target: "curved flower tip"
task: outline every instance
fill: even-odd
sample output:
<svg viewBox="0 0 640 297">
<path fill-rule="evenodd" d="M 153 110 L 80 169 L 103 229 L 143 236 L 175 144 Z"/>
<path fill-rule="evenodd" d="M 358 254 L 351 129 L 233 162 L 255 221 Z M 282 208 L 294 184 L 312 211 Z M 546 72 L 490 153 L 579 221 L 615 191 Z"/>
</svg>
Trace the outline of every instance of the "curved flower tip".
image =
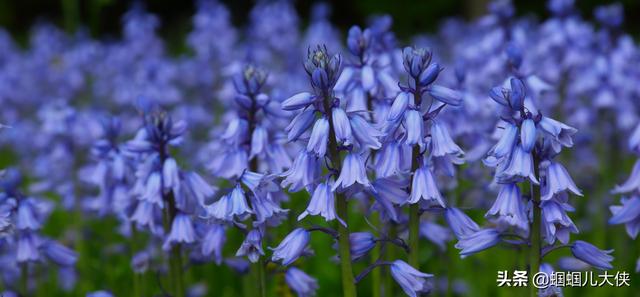
<svg viewBox="0 0 640 297">
<path fill-rule="evenodd" d="M 313 193 L 312 197 L 306 210 L 298 216 L 298 220 L 302 220 L 304 218 L 308 215 L 321 215 L 327 221 L 333 220 L 337 218 L 342 225 L 346 226 L 346 223 L 337 216 L 335 208 L 335 199 L 334 194 L 331 190 L 332 181 L 327 181 L 326 183 L 322 183 L 317 186 Z"/>
<path fill-rule="evenodd" d="M 287 235 L 279 245 L 275 248 L 269 248 L 273 250 L 272 260 L 275 262 L 282 260 L 282 265 L 286 266 L 294 262 L 302 255 L 306 248 L 310 239 L 310 234 L 306 229 L 302 228 L 297 228 Z"/>
<path fill-rule="evenodd" d="M 295 267 L 291 267 L 286 271 L 285 276 L 285 281 L 289 287 L 296 293 L 298 297 L 310 297 L 315 296 L 316 291 L 318 288 L 318 284 L 316 280 L 301 270 Z"/>
<path fill-rule="evenodd" d="M 440 102 L 454 106 L 460 105 L 462 98 L 462 94 L 459 92 L 443 86 L 437 85 L 432 85 L 428 91 L 430 95 Z"/>
<path fill-rule="evenodd" d="M 640 197 L 634 196 L 629 199 L 622 199 L 621 201 L 622 205 L 616 206 L 611 206 L 610 209 L 613 215 L 608 222 L 610 224 L 625 224 L 626 229 L 629 236 L 635 239 L 640 231 Z"/>
<path fill-rule="evenodd" d="M 495 229 L 484 229 L 467 236 L 462 237 L 455 246 L 457 248 L 461 250 L 460 253 L 462 258 L 479 252 L 487 249 L 494 246 L 500 242 L 500 232 Z"/>
<path fill-rule="evenodd" d="M 283 110 L 287 110 L 290 111 L 300 109 L 305 107 L 313 103 L 315 99 L 314 95 L 308 92 L 302 92 L 297 94 L 290 97 L 282 102 L 281 106 Z"/>
<path fill-rule="evenodd" d="M 472 220 L 472 219 L 459 209 L 450 207 L 446 209 L 445 214 L 445 220 L 456 237 L 459 239 L 473 234 L 480 230 L 480 228 L 477 223 Z"/>
<path fill-rule="evenodd" d="M 610 255 L 614 250 L 601 250 L 591 244 L 587 242 L 578 240 L 573 243 L 571 247 L 571 251 L 574 257 L 587 263 L 595 268 L 602 270 L 609 270 L 613 268 L 611 264 L 614 258 L 614 257 Z"/>
<path fill-rule="evenodd" d="M 408 296 L 417 297 L 418 294 L 427 293 L 431 290 L 431 286 L 427 282 L 426 278 L 434 277 L 432 276 L 434 275 L 421 272 L 417 270 L 402 260 L 396 260 L 391 265 L 391 275 L 401 287 Z"/>
<path fill-rule="evenodd" d="M 248 234 L 245 239 L 236 253 L 236 256 L 240 257 L 243 256 L 247 256 L 249 260 L 253 263 L 255 263 L 259 260 L 260 256 L 264 256 L 264 252 L 262 248 L 262 237 L 261 233 L 259 229 L 252 229 Z"/>
</svg>

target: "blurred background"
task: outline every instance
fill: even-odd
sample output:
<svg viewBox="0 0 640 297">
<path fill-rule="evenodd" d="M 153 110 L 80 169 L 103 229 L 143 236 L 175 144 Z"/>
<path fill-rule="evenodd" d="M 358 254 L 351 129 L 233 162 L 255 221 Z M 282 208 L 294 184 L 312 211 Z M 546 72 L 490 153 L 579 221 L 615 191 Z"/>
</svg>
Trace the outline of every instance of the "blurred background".
<svg viewBox="0 0 640 297">
<path fill-rule="evenodd" d="M 35 23 L 44 21 L 54 23 L 72 32 L 81 28 L 87 28 L 94 37 L 106 38 L 119 36 L 122 16 L 133 3 L 142 2 L 149 11 L 157 15 L 161 20 L 160 35 L 166 39 L 172 51 L 180 51 L 185 36 L 191 28 L 191 18 L 195 12 L 195 1 L 180 1 L 164 0 L 142 1 L 94 0 L 0 0 L 0 25 L 10 31 L 16 39 L 26 42 L 29 30 Z M 472 19 L 485 13 L 488 0 L 428 0 L 422 1 L 400 0 L 392 1 L 382 0 L 348 1 L 323 1 L 331 5 L 332 10 L 330 20 L 344 32 L 354 24 L 364 25 L 369 16 L 379 14 L 390 14 L 394 20 L 393 30 L 401 38 L 407 39 L 419 32 L 434 32 L 441 21 L 452 16 L 457 16 Z M 592 13 L 595 7 L 616 2 L 623 3 L 625 15 L 624 30 L 637 37 L 640 32 L 640 19 L 633 17 L 640 15 L 640 1 L 634 0 L 606 1 L 598 0 L 578 0 L 576 5 L 586 19 L 592 19 Z M 256 1 L 246 0 L 221 0 L 231 10 L 233 25 L 242 26 L 247 23 L 249 11 Z M 528 15 L 539 18 L 545 18 L 550 14 L 546 8 L 546 1 L 515 0 L 514 2 L 518 15 Z M 293 1 L 303 24 L 308 24 L 314 1 Z"/>
</svg>

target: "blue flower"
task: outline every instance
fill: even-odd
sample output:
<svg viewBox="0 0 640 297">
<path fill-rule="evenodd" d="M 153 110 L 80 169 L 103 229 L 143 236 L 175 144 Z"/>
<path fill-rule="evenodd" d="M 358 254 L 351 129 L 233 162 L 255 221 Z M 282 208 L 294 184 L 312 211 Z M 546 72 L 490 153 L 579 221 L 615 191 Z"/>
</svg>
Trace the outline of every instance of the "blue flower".
<svg viewBox="0 0 640 297">
<path fill-rule="evenodd" d="M 421 236 L 427 239 L 433 243 L 438 246 L 441 251 L 445 251 L 447 243 L 452 239 L 452 235 L 450 230 L 440 225 L 433 222 L 425 221 L 420 223 L 419 231 Z"/>
<path fill-rule="evenodd" d="M 374 235 L 369 232 L 354 232 L 349 234 L 349 238 L 351 255 L 351 260 L 355 261 L 367 255 L 370 250 L 375 247 L 376 243 L 376 239 Z"/>
<path fill-rule="evenodd" d="M 475 233 L 480 230 L 479 226 L 468 216 L 458 208 L 448 207 L 445 212 L 445 219 L 447 223 L 453 232 L 455 236 L 459 239 L 469 236 Z"/>
<path fill-rule="evenodd" d="M 316 121 L 313 127 L 309 141 L 307 145 L 307 152 L 313 152 L 320 157 L 324 157 L 326 153 L 328 141 L 329 133 L 329 122 L 324 116 Z"/>
<path fill-rule="evenodd" d="M 379 140 L 384 134 L 375 128 L 363 117 L 359 115 L 355 114 L 350 117 L 351 128 L 353 135 L 358 144 L 361 148 L 378 150 L 381 146 L 381 144 Z"/>
<path fill-rule="evenodd" d="M 542 221 L 544 238 L 548 244 L 553 244 L 557 238 L 562 244 L 568 244 L 570 233 L 579 233 L 577 228 L 566 212 L 575 210 L 569 204 L 564 201 L 558 200 L 559 196 L 555 199 L 548 200 L 542 202 L 540 206 L 542 210 L 541 211 L 543 222 Z"/>
<path fill-rule="evenodd" d="M 293 166 L 279 176 L 285 177 L 281 184 L 283 188 L 289 187 L 289 191 L 296 192 L 309 185 L 315 182 L 319 174 L 320 166 L 319 159 L 316 157 L 309 154 L 302 150 L 298 155 L 294 161 Z"/>
<path fill-rule="evenodd" d="M 422 145 L 424 138 L 424 123 L 419 111 L 414 109 L 409 109 L 405 114 L 404 122 L 404 126 L 406 131 L 406 135 L 405 144 L 412 146 L 417 144 Z"/>
<path fill-rule="evenodd" d="M 449 156 L 453 156 L 457 157 L 464 154 L 461 148 L 456 144 L 454 142 L 450 135 L 446 126 L 438 121 L 434 120 L 433 119 L 431 127 L 431 140 L 432 156 L 437 157 Z"/>
<path fill-rule="evenodd" d="M 270 192 L 260 191 L 254 193 L 250 198 L 251 202 L 251 206 L 255 216 L 255 220 L 253 222 L 253 226 L 258 226 L 267 223 L 270 225 L 276 225 L 285 217 L 289 210 L 283 209 L 274 201 Z"/>
<path fill-rule="evenodd" d="M 249 260 L 253 263 L 255 263 L 259 260 L 260 256 L 265 256 L 262 247 L 262 235 L 260 229 L 252 229 L 247 235 L 240 248 L 236 251 L 236 256 L 247 256 Z"/>
<path fill-rule="evenodd" d="M 422 201 L 426 201 L 430 204 L 436 204 L 442 207 L 446 207 L 445 203 L 443 200 L 430 169 L 426 166 L 422 166 L 415 171 L 413 178 L 411 189 L 411 193 L 409 198 L 408 203 L 413 204 L 418 203 Z"/>
<path fill-rule="evenodd" d="M 495 222 L 500 226 L 512 227 L 516 227 L 525 232 L 528 232 L 529 228 L 529 222 L 522 197 L 520 195 L 520 191 L 518 185 L 514 183 L 502 184 L 498 196 L 493 205 L 485 215 L 488 218 Z"/>
<path fill-rule="evenodd" d="M 621 205 L 617 206 L 611 206 L 610 209 L 613 215 L 608 222 L 610 224 L 625 224 L 626 230 L 629 236 L 634 239 L 636 238 L 640 230 L 640 198 L 637 196 L 632 196 L 630 199 L 624 198 L 621 199 Z"/>
<path fill-rule="evenodd" d="M 303 228 L 297 228 L 285 237 L 279 245 L 275 248 L 269 248 L 273 250 L 272 261 L 276 262 L 278 261 L 282 261 L 282 265 L 286 266 L 294 262 L 302 255 L 306 248 L 309 242 L 310 236 L 309 232 Z"/>
<path fill-rule="evenodd" d="M 518 126 L 508 123 L 507 122 L 505 127 L 499 140 L 496 144 L 488 153 L 489 156 L 493 156 L 498 159 L 500 159 L 511 154 L 518 134 Z"/>
<path fill-rule="evenodd" d="M 315 296 L 316 291 L 318 288 L 318 284 L 316 280 L 305 273 L 301 270 L 295 267 L 291 267 L 286 270 L 285 276 L 285 281 L 290 288 L 296 293 L 298 297 L 310 297 Z"/>
<path fill-rule="evenodd" d="M 421 272 L 412 267 L 404 261 L 400 260 L 395 260 L 391 265 L 391 275 L 400 286 L 407 295 L 412 297 L 416 297 L 420 294 L 429 292 L 431 288 L 427 283 L 426 277 L 427 278 L 433 277 L 433 275 Z"/>
<path fill-rule="evenodd" d="M 372 187 L 368 179 L 362 156 L 357 153 L 351 152 L 345 157 L 340 174 L 334 185 L 332 187 L 332 192 L 340 188 L 345 189 L 356 183 L 366 187 Z"/>
<path fill-rule="evenodd" d="M 195 231 L 193 227 L 193 223 L 190 217 L 183 213 L 179 212 L 175 217 L 172 224 L 170 232 L 166 238 L 162 248 L 165 250 L 169 250 L 175 244 L 189 244 L 195 242 L 196 238 Z"/>
<path fill-rule="evenodd" d="M 531 152 L 535 144 L 536 138 L 536 127 L 534 121 L 531 119 L 525 119 L 522 123 L 520 131 L 520 139 L 522 147 L 526 152 Z"/>
<path fill-rule="evenodd" d="M 428 93 L 432 96 L 437 100 L 443 103 L 448 104 L 454 106 L 459 106 L 462 100 L 462 94 L 459 92 L 443 86 L 439 85 L 432 85 L 427 89 Z"/>
<path fill-rule="evenodd" d="M 573 147 L 573 141 L 572 137 L 578 130 L 574 128 L 550 118 L 543 116 L 538 124 L 538 126 L 547 136 L 552 142 L 556 146 Z"/>
<path fill-rule="evenodd" d="M 138 274 L 142 274 L 146 272 L 149 266 L 150 262 L 150 257 L 149 252 L 145 251 L 142 251 L 135 254 L 134 255 L 131 260 L 131 267 L 134 272 Z"/>
<path fill-rule="evenodd" d="M 500 242 L 500 233 L 498 230 L 489 228 L 490 229 L 484 229 L 463 237 L 461 237 L 455 247 L 461 250 L 460 253 L 463 258 L 470 255 L 474 254 L 492 247 Z"/>
<path fill-rule="evenodd" d="M 535 170 L 531 153 L 527 153 L 520 145 L 517 145 L 512 153 L 507 167 L 498 176 L 499 180 L 507 182 L 515 178 L 527 178 L 535 184 L 540 184 L 535 175 Z"/>
<path fill-rule="evenodd" d="M 241 221 L 246 220 L 250 215 L 254 213 L 249 207 L 244 192 L 238 183 L 231 192 L 210 205 L 206 206 L 206 209 L 209 216 L 217 219 L 232 222 L 236 217 Z"/>
<path fill-rule="evenodd" d="M 346 113 L 342 108 L 338 107 L 334 107 L 332 110 L 332 118 L 336 141 L 339 144 L 348 145 L 353 143 L 352 138 L 352 134 L 351 125 L 348 117 Z"/>
<path fill-rule="evenodd" d="M 572 179 L 567 171 L 560 163 L 556 162 L 550 161 L 546 169 L 546 182 L 541 199 L 543 200 L 547 200 L 551 199 L 554 195 L 565 191 L 569 191 L 575 194 L 575 195 L 582 196 L 582 194 Z"/>
<path fill-rule="evenodd" d="M 602 270 L 608 270 L 614 268 L 611 264 L 614 258 L 609 254 L 613 252 L 613 250 L 601 250 L 589 243 L 579 240 L 574 242 L 571 246 L 571 251 L 574 256 L 578 259 L 583 261 L 596 268 Z"/>
<path fill-rule="evenodd" d="M 413 94 L 406 92 L 400 92 L 395 98 L 388 112 L 387 117 L 387 121 L 393 122 L 397 122 L 403 118 L 404 114 L 408 107 L 410 103 L 413 104 Z"/>
<path fill-rule="evenodd" d="M 40 255 L 38 243 L 39 240 L 36 235 L 29 232 L 21 234 L 18 237 L 16 249 L 16 262 L 23 263 L 33 261 L 37 261 L 40 259 Z"/>
<path fill-rule="evenodd" d="M 300 113 L 296 115 L 290 123 L 285 129 L 287 133 L 287 138 L 290 142 L 296 140 L 311 127 L 314 122 L 315 118 L 315 110 L 312 108 L 307 108 Z"/>
<path fill-rule="evenodd" d="M 78 258 L 78 254 L 74 251 L 52 240 L 47 240 L 42 246 L 45 256 L 58 265 L 63 266 L 72 266 L 76 263 Z"/>
<path fill-rule="evenodd" d="M 384 144 L 382 148 L 376 155 L 377 158 L 375 164 L 376 175 L 381 178 L 395 176 L 402 172 L 401 167 L 401 145 L 395 141 L 391 141 Z"/>
<path fill-rule="evenodd" d="M 637 160 L 634 165 L 631 173 L 628 179 L 622 184 L 615 187 L 612 192 L 615 194 L 632 192 L 637 190 L 640 191 L 640 160 Z"/>
<path fill-rule="evenodd" d="M 219 265 L 222 261 L 222 250 L 224 245 L 226 241 L 226 229 L 224 225 L 220 224 L 212 224 L 208 229 L 206 233 L 202 239 L 201 253 L 206 256 L 210 256 L 213 252 L 215 262 Z"/>
<path fill-rule="evenodd" d="M 290 97 L 282 102 L 282 110 L 296 110 L 304 108 L 313 103 L 317 98 L 312 94 L 308 92 L 302 92 L 297 94 Z"/>
<path fill-rule="evenodd" d="M 340 222 L 342 224 L 346 226 L 346 223 L 336 215 L 335 208 L 335 198 L 332 190 L 331 189 L 332 185 L 332 181 L 329 180 L 325 183 L 320 183 L 315 189 L 312 196 L 307 209 L 298 216 L 298 220 L 301 220 L 308 215 L 320 215 L 327 221 L 333 220 L 337 218 Z"/>
</svg>

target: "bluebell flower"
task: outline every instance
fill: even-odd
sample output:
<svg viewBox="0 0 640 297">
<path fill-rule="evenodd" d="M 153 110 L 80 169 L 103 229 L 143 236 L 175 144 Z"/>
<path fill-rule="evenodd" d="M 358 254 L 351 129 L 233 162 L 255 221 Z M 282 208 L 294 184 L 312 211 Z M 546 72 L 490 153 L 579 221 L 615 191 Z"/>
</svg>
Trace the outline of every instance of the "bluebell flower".
<svg viewBox="0 0 640 297">
<path fill-rule="evenodd" d="M 510 84 L 511 90 L 509 98 L 510 106 L 513 110 L 520 111 L 524 106 L 525 93 L 526 89 L 521 79 L 515 78 L 510 78 Z M 515 52 L 511 51 L 511 55 L 512 57 Z M 509 51 L 506 52 L 509 53 Z"/>
<path fill-rule="evenodd" d="M 327 148 L 328 143 L 329 131 L 329 122 L 324 116 L 316 121 L 313 127 L 309 141 L 307 144 L 307 152 L 313 152 L 320 157 L 325 156 Z"/>
<path fill-rule="evenodd" d="M 134 273 L 141 274 L 145 273 L 148 270 L 150 262 L 150 255 L 148 251 L 142 251 L 135 253 L 131 260 L 131 267 L 134 272 Z"/>
<path fill-rule="evenodd" d="M 353 143 L 351 125 L 348 117 L 346 113 L 342 108 L 338 107 L 334 107 L 332 110 L 332 118 L 336 140 L 338 144 L 348 145 Z"/>
<path fill-rule="evenodd" d="M 431 140 L 432 156 L 437 157 L 449 156 L 453 156 L 458 157 L 464 154 L 461 148 L 456 144 L 455 144 L 448 131 L 445 125 L 434 119 L 431 123 Z"/>
<path fill-rule="evenodd" d="M 362 116 L 355 114 L 350 116 L 350 120 L 352 132 L 353 136 L 360 147 L 367 149 L 371 149 L 375 150 L 380 149 L 381 145 L 379 138 L 384 135 L 382 132 L 375 128 Z"/>
<path fill-rule="evenodd" d="M 354 232 L 349 234 L 349 238 L 351 255 L 351 260 L 355 261 L 367 255 L 370 250 L 375 247 L 377 242 L 375 236 L 369 232 Z"/>
<path fill-rule="evenodd" d="M 536 184 L 540 184 L 535 175 L 535 170 L 532 155 L 524 150 L 521 145 L 517 145 L 514 149 L 512 153 L 507 167 L 501 172 L 500 171 L 499 179 L 509 180 L 515 178 L 526 178 Z"/>
<path fill-rule="evenodd" d="M 42 226 L 41 222 L 37 215 L 34 203 L 34 201 L 29 199 L 21 199 L 18 203 L 17 211 L 17 215 L 15 224 L 17 229 L 21 231 L 33 231 L 40 230 Z"/>
<path fill-rule="evenodd" d="M 584 241 L 579 240 L 574 242 L 571 246 L 571 251 L 574 257 L 587 263 L 595 268 L 602 270 L 609 270 L 613 268 L 611 264 L 614 258 L 610 255 L 614 250 L 601 250 L 591 244 Z"/>
<path fill-rule="evenodd" d="M 30 232 L 26 232 L 19 235 L 17 240 L 16 253 L 16 262 L 22 263 L 36 261 L 40 260 L 39 244 L 39 240 L 36 235 Z"/>
<path fill-rule="evenodd" d="M 433 277 L 433 275 L 421 272 L 412 267 L 402 260 L 396 260 L 391 265 L 390 271 L 392 276 L 408 296 L 415 297 L 419 294 L 428 293 L 431 288 L 427 283 L 427 278 Z"/>
<path fill-rule="evenodd" d="M 43 252 L 45 256 L 58 265 L 63 266 L 72 266 L 76 263 L 78 258 L 78 254 L 74 251 L 52 240 L 47 240 L 42 246 Z"/>
<path fill-rule="evenodd" d="M 450 230 L 440 225 L 433 222 L 427 221 L 422 221 L 420 225 L 419 231 L 421 236 L 427 239 L 436 245 L 441 251 L 445 251 L 447 243 L 452 240 L 452 235 Z"/>
<path fill-rule="evenodd" d="M 254 226 L 258 226 L 266 223 L 269 225 L 276 225 L 283 219 L 284 219 L 289 210 L 287 209 L 283 209 L 275 202 L 274 202 L 272 194 L 270 192 L 262 191 L 254 192 L 254 194 L 250 198 L 251 202 L 251 206 L 255 216 L 253 223 Z"/>
<path fill-rule="evenodd" d="M 289 187 L 289 191 L 296 192 L 313 183 L 319 175 L 320 165 L 318 158 L 303 151 L 304 152 L 299 153 L 290 169 L 280 175 L 285 178 L 281 184 L 283 188 Z"/>
<path fill-rule="evenodd" d="M 521 123 L 520 136 L 520 141 L 523 149 L 527 152 L 531 152 L 535 144 L 536 138 L 536 126 L 533 119 L 526 119 Z"/>
<path fill-rule="evenodd" d="M 637 160 L 634 165 L 631 173 L 629 177 L 625 182 L 620 185 L 616 185 L 612 192 L 612 193 L 616 194 L 625 193 L 636 191 L 640 191 L 640 160 Z"/>
<path fill-rule="evenodd" d="M 569 204 L 564 201 L 559 201 L 555 199 L 551 200 L 544 201 L 540 204 L 541 209 L 543 237 L 548 244 L 553 244 L 557 238 L 562 244 L 568 244 L 570 233 L 579 233 L 577 228 L 566 212 L 575 210 Z"/>
<path fill-rule="evenodd" d="M 577 133 L 577 129 L 574 128 L 550 118 L 543 116 L 537 126 L 547 135 L 549 139 L 553 141 L 554 145 L 568 147 L 573 147 L 573 140 L 572 138 L 575 133 Z"/>
<path fill-rule="evenodd" d="M 456 237 L 460 240 L 461 238 L 469 236 L 479 231 L 480 227 L 468 216 L 458 208 L 448 207 L 445 212 L 445 220 L 453 232 Z"/>
<path fill-rule="evenodd" d="M 401 144 L 394 141 L 384 143 L 383 147 L 376 155 L 375 168 L 377 177 L 387 177 L 396 176 L 402 172 L 401 164 L 402 166 L 401 157 L 402 159 L 401 150 Z"/>
<path fill-rule="evenodd" d="M 287 138 L 290 142 L 296 140 L 311 127 L 314 122 L 315 118 L 315 110 L 311 108 L 307 108 L 295 116 L 288 126 L 284 129 L 287 133 Z"/>
<path fill-rule="evenodd" d="M 312 94 L 308 92 L 301 92 L 290 97 L 282 102 L 282 110 L 296 110 L 304 108 L 313 103 L 317 100 L 317 97 Z"/>
<path fill-rule="evenodd" d="M 497 198 L 492 206 L 485 216 L 486 217 L 495 222 L 500 226 L 515 227 L 527 233 L 529 229 L 529 219 L 528 219 L 523 200 L 520 194 L 520 190 L 517 184 L 513 183 L 501 185 L 500 191 Z"/>
<path fill-rule="evenodd" d="M 409 109 L 411 110 L 406 111 L 404 121 L 403 123 L 406 131 L 406 135 L 405 144 L 412 146 L 417 144 L 422 145 L 424 141 L 424 123 L 419 111 L 414 109 Z"/>
<path fill-rule="evenodd" d="M 303 228 L 297 228 L 287 235 L 282 241 L 276 248 L 269 248 L 273 250 L 272 261 L 276 262 L 278 261 L 282 261 L 282 265 L 286 266 L 296 261 L 303 253 L 307 247 L 310 239 L 310 235 L 308 231 Z"/>
<path fill-rule="evenodd" d="M 222 250 L 224 245 L 226 241 L 226 229 L 224 225 L 220 224 L 212 224 L 208 229 L 206 233 L 202 239 L 201 253 L 206 256 L 213 254 L 214 261 L 219 265 L 221 264 L 222 260 Z"/>
<path fill-rule="evenodd" d="M 174 158 L 167 158 L 164 162 L 162 170 L 162 183 L 164 194 L 171 190 L 175 188 L 180 188 L 180 182 L 179 171 L 178 166 Z M 154 177 L 154 175 L 151 176 Z"/>
<path fill-rule="evenodd" d="M 438 205 L 442 207 L 446 207 L 439 190 L 436 184 L 435 179 L 430 169 L 426 166 L 422 166 L 415 171 L 414 174 L 411 189 L 411 193 L 409 197 L 408 203 L 413 204 L 425 201 L 433 205 Z"/>
<path fill-rule="evenodd" d="M 485 250 L 494 246 L 500 242 L 500 232 L 495 229 L 490 228 L 488 229 L 484 229 L 463 237 L 461 237 L 455 247 L 460 250 L 461 257 L 465 257 Z"/>
<path fill-rule="evenodd" d="M 285 274 L 285 281 L 289 287 L 296 293 L 298 297 L 310 297 L 314 296 L 318 288 L 318 284 L 316 280 L 299 269 L 294 267 L 289 267 Z"/>
<path fill-rule="evenodd" d="M 137 224 L 138 226 L 151 228 L 149 229 L 153 230 L 156 226 L 156 215 L 159 210 L 158 206 L 152 203 L 145 201 L 139 201 L 135 209 L 133 214 L 131 216 L 131 220 Z"/>
<path fill-rule="evenodd" d="M 368 179 L 366 171 L 362 157 L 359 153 L 351 152 L 345 157 L 340 174 L 333 186 L 331 190 L 334 191 L 337 189 L 345 189 L 351 186 L 356 183 L 366 187 L 371 187 L 370 181 Z"/>
<path fill-rule="evenodd" d="M 190 244 L 196 241 L 195 229 L 194 231 L 193 223 L 189 215 L 179 212 L 174 218 L 172 224 L 170 232 L 167 236 L 163 244 L 163 250 L 169 250 L 175 244 Z"/>
<path fill-rule="evenodd" d="M 400 92 L 395 98 L 387 115 L 387 121 L 393 122 L 397 122 L 403 118 L 404 114 L 408 107 L 410 103 L 413 104 L 413 94 L 406 92 Z"/>
<path fill-rule="evenodd" d="M 252 229 L 247 235 L 241 246 L 236 253 L 236 256 L 247 256 L 249 260 L 253 263 L 255 263 L 259 260 L 260 256 L 264 256 L 264 252 L 262 248 L 262 235 L 260 229 Z"/>
<path fill-rule="evenodd" d="M 337 218 L 341 224 L 346 225 L 344 221 L 337 216 L 335 208 L 335 199 L 333 191 L 331 190 L 333 181 L 327 179 L 327 182 L 318 184 L 315 189 L 312 196 L 307 209 L 298 216 L 298 220 L 301 220 L 308 215 L 320 215 L 327 221 L 333 220 Z"/>
<path fill-rule="evenodd" d="M 610 206 L 610 209 L 613 215 L 608 222 L 610 224 L 625 224 L 626 232 L 631 238 L 635 239 L 640 231 L 640 198 L 634 195 L 633 197 L 627 198 L 623 197 L 621 200 L 621 205 Z"/>
<path fill-rule="evenodd" d="M 582 194 L 574 182 L 565 168 L 558 162 L 550 161 L 546 169 L 546 182 L 541 199 L 543 200 L 547 200 L 551 199 L 554 195 L 565 191 L 569 191 L 575 194 L 575 195 L 582 196 Z"/>
<path fill-rule="evenodd" d="M 217 201 L 206 207 L 207 212 L 209 216 L 221 220 L 232 221 L 236 218 L 242 221 L 246 220 L 250 215 L 254 213 L 249 207 L 244 192 L 238 183 L 231 192 L 221 198 Z"/>
<path fill-rule="evenodd" d="M 518 126 L 508 123 L 505 124 L 504 130 L 499 140 L 496 144 L 488 153 L 488 155 L 493 156 L 498 159 L 502 158 L 509 155 L 512 151 L 514 147 L 517 138 L 518 132 Z"/>
<path fill-rule="evenodd" d="M 439 85 L 431 85 L 427 90 L 430 95 L 440 102 L 454 106 L 460 105 L 462 98 L 462 94 L 459 92 L 443 86 Z"/>
</svg>

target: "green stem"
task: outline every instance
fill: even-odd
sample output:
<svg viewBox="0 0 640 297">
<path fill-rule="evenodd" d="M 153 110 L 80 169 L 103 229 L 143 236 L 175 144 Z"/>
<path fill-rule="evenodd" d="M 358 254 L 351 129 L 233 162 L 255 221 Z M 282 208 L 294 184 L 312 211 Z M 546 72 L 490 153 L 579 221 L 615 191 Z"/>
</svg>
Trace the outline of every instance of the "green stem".
<svg viewBox="0 0 640 297">
<path fill-rule="evenodd" d="M 357 296 L 357 292 L 351 263 L 349 233 L 348 227 L 338 222 L 338 245 L 340 261 L 343 292 L 343 297 L 353 297 Z M 325 94 L 323 102 L 325 111 L 329 124 L 329 154 L 333 168 L 337 169 L 342 167 L 341 161 L 335 135 L 334 124 L 331 115 L 331 106 L 332 96 Z M 336 193 L 336 208 L 337 216 L 343 220 L 348 225 L 348 204 L 345 196 L 341 193 Z"/>
<path fill-rule="evenodd" d="M 385 292 L 384 297 L 390 297 L 394 296 L 394 282 L 390 273 L 390 268 L 385 266 L 384 273 L 384 288 Z M 385 244 L 385 260 L 394 260 L 396 257 L 396 247 L 391 244 Z M 391 223 L 389 226 L 389 238 L 397 238 L 397 229 L 395 224 Z"/>
<path fill-rule="evenodd" d="M 171 249 L 169 256 L 169 288 L 174 297 L 184 297 L 185 295 L 182 266 L 181 248 L 180 244 L 176 244 Z M 164 195 L 164 201 L 168 204 L 165 208 L 165 212 L 163 214 L 163 220 L 165 233 L 169 233 L 171 229 L 171 226 L 177 212 L 174 201 L 173 193 L 172 192 Z"/>
<path fill-rule="evenodd" d="M 541 218 L 540 197 L 540 187 L 530 182 L 531 188 L 531 195 L 533 211 L 533 219 L 530 228 L 530 240 L 531 242 L 529 254 L 529 275 L 532 279 L 537 272 L 538 274 L 541 261 L 541 234 L 540 230 Z M 538 297 L 538 289 L 531 284 L 529 287 L 530 291 L 530 297 Z M 539 167 L 539 159 L 534 152 L 534 167 L 537 171 Z"/>
<path fill-rule="evenodd" d="M 62 6 L 64 18 L 65 28 L 67 32 L 71 33 L 75 32 L 77 26 L 79 15 L 78 7 L 79 7 L 77 0 L 62 0 Z"/>
<path fill-rule="evenodd" d="M 408 238 L 410 251 L 408 257 L 409 264 L 414 268 L 419 269 L 419 235 L 420 213 L 420 207 L 418 202 L 414 204 L 410 205 L 409 212 L 409 236 Z M 419 146 L 413 146 L 412 161 L 412 166 L 411 171 L 415 173 L 419 166 L 418 156 L 420 155 Z"/>
<path fill-rule="evenodd" d="M 28 273 L 29 275 L 28 268 L 28 263 L 25 263 L 21 264 L 21 287 L 20 289 L 22 293 L 22 296 L 29 296 L 28 287 L 28 282 L 29 278 Z"/>
<path fill-rule="evenodd" d="M 375 269 L 371 272 L 372 286 L 371 288 L 372 292 L 372 297 L 381 297 L 381 292 L 380 288 L 381 280 L 381 269 Z M 371 252 L 370 256 L 371 264 L 375 263 L 380 257 L 381 253 L 381 245 L 377 243 Z M 379 216 L 377 213 L 373 213 L 371 217 L 372 224 L 377 227 L 379 230 L 381 226 Z"/>
</svg>

